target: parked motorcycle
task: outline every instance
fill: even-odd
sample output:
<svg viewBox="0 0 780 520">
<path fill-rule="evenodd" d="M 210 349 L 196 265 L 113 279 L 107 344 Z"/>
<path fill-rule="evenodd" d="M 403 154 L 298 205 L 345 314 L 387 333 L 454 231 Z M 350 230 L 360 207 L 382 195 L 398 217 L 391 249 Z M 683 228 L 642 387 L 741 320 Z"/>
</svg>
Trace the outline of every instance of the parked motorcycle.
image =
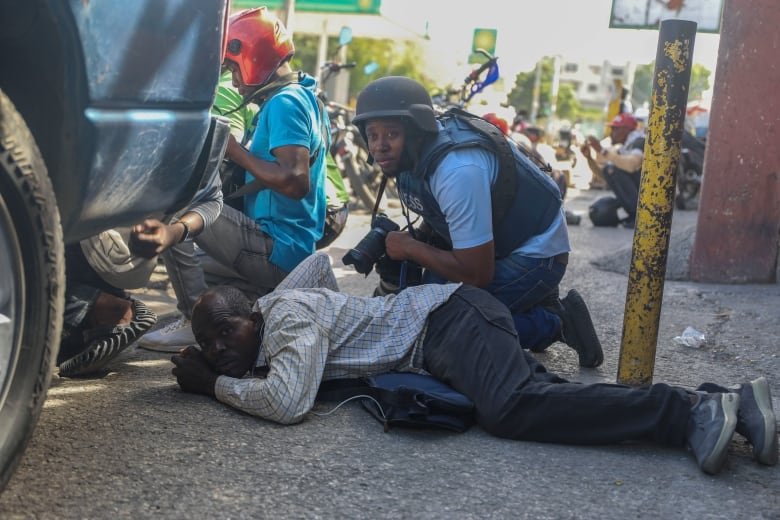
<svg viewBox="0 0 780 520">
<path fill-rule="evenodd" d="M 381 179 L 381 169 L 377 166 L 369 163 L 369 155 L 368 148 L 357 127 L 351 123 L 354 113 L 350 107 L 328 100 L 322 92 L 319 97 L 324 101 L 330 119 L 331 129 L 331 153 L 343 176 L 348 179 L 354 198 L 369 211 L 374 208 Z M 331 61 L 324 64 L 323 83 L 333 74 L 343 69 L 356 67 L 354 62 L 342 64 Z M 398 196 L 393 185 L 389 192 L 389 196 Z"/>
<path fill-rule="evenodd" d="M 498 80 L 499 76 L 498 57 L 492 55 L 483 49 L 476 49 L 476 53 L 481 55 L 487 60 L 477 68 L 471 71 L 462 84 L 457 88 L 451 88 L 442 93 L 432 96 L 434 108 L 438 113 L 442 113 L 449 109 L 454 107 L 464 109 L 475 95 L 481 92 L 488 86 Z M 481 79 L 484 72 L 485 78 Z"/>
<path fill-rule="evenodd" d="M 706 146 L 705 141 L 694 136 L 687 132 L 683 132 L 681 144 L 681 154 L 678 166 L 676 194 L 675 199 L 675 207 L 680 210 L 695 209 L 697 200 L 701 187 L 703 172 L 704 154 Z"/>
</svg>

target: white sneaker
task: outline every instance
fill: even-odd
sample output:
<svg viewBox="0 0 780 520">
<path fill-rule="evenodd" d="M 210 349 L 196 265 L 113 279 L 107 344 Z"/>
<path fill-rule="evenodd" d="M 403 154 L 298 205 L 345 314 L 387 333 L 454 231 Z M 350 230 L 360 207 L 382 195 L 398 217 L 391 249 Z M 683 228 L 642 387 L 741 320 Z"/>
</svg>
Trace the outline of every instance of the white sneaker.
<svg viewBox="0 0 780 520">
<path fill-rule="evenodd" d="M 151 332 L 145 334 L 138 340 L 137 345 L 148 350 L 160 352 L 177 352 L 181 349 L 187 346 L 197 344 L 191 328 L 191 320 L 182 317 L 177 320 L 163 327 Z"/>
</svg>

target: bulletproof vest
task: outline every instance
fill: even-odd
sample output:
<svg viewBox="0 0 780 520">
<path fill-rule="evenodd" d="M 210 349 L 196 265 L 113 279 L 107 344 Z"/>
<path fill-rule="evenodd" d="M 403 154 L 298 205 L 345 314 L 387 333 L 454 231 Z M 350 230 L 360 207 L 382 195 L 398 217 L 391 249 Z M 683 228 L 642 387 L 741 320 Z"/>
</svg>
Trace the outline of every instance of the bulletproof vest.
<svg viewBox="0 0 780 520">
<path fill-rule="evenodd" d="M 498 160 L 498 171 L 491 189 L 491 203 L 495 253 L 496 259 L 507 256 L 530 238 L 544 232 L 558 215 L 562 202 L 560 191 L 554 181 L 490 123 L 467 112 L 457 111 L 438 117 L 443 127 L 434 139 L 424 145 L 420 159 L 413 170 L 401 172 L 397 178 L 400 198 L 408 208 L 421 216 L 442 239 L 451 247 L 451 240 L 448 226 L 444 215 L 430 188 L 430 177 L 446 154 L 453 150 L 471 147 L 481 147 L 495 154 Z"/>
</svg>

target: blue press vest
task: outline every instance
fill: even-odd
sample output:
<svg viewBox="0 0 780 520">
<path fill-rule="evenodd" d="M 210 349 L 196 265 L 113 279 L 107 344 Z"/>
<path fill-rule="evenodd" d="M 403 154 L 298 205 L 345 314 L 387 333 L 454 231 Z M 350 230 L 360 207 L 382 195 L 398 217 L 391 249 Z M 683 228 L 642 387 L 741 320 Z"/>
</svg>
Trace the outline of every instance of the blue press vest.
<svg viewBox="0 0 780 520">
<path fill-rule="evenodd" d="M 514 156 L 515 172 L 504 172 L 499 168 L 492 190 L 501 185 L 500 179 L 501 175 L 517 175 L 517 190 L 513 202 L 501 220 L 492 224 L 496 259 L 506 257 L 530 238 L 547 230 L 559 213 L 562 202 L 560 190 L 552 179 L 519 150 L 513 142 L 507 140 Z M 451 246 L 449 230 L 445 217 L 431 190 L 430 177 L 445 154 L 454 149 L 473 146 L 478 146 L 495 153 L 496 145 L 490 138 L 481 134 L 455 117 L 439 119 L 443 125 L 436 138 L 426 144 L 422 150 L 421 157 L 413 171 L 403 171 L 397 177 L 400 198 L 408 208 L 423 217 L 426 223 Z"/>
</svg>

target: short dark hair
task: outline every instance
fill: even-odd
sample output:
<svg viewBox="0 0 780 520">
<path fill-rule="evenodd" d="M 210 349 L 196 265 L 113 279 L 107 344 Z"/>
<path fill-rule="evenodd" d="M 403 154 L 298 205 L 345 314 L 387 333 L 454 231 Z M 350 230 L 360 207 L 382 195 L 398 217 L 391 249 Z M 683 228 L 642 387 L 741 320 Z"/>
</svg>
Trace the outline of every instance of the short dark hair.
<svg viewBox="0 0 780 520">
<path fill-rule="evenodd" d="M 250 301 L 243 292 L 235 287 L 226 285 L 212 287 L 203 294 L 211 293 L 222 302 L 229 311 L 231 315 L 242 317 L 249 317 L 252 311 Z"/>
</svg>

